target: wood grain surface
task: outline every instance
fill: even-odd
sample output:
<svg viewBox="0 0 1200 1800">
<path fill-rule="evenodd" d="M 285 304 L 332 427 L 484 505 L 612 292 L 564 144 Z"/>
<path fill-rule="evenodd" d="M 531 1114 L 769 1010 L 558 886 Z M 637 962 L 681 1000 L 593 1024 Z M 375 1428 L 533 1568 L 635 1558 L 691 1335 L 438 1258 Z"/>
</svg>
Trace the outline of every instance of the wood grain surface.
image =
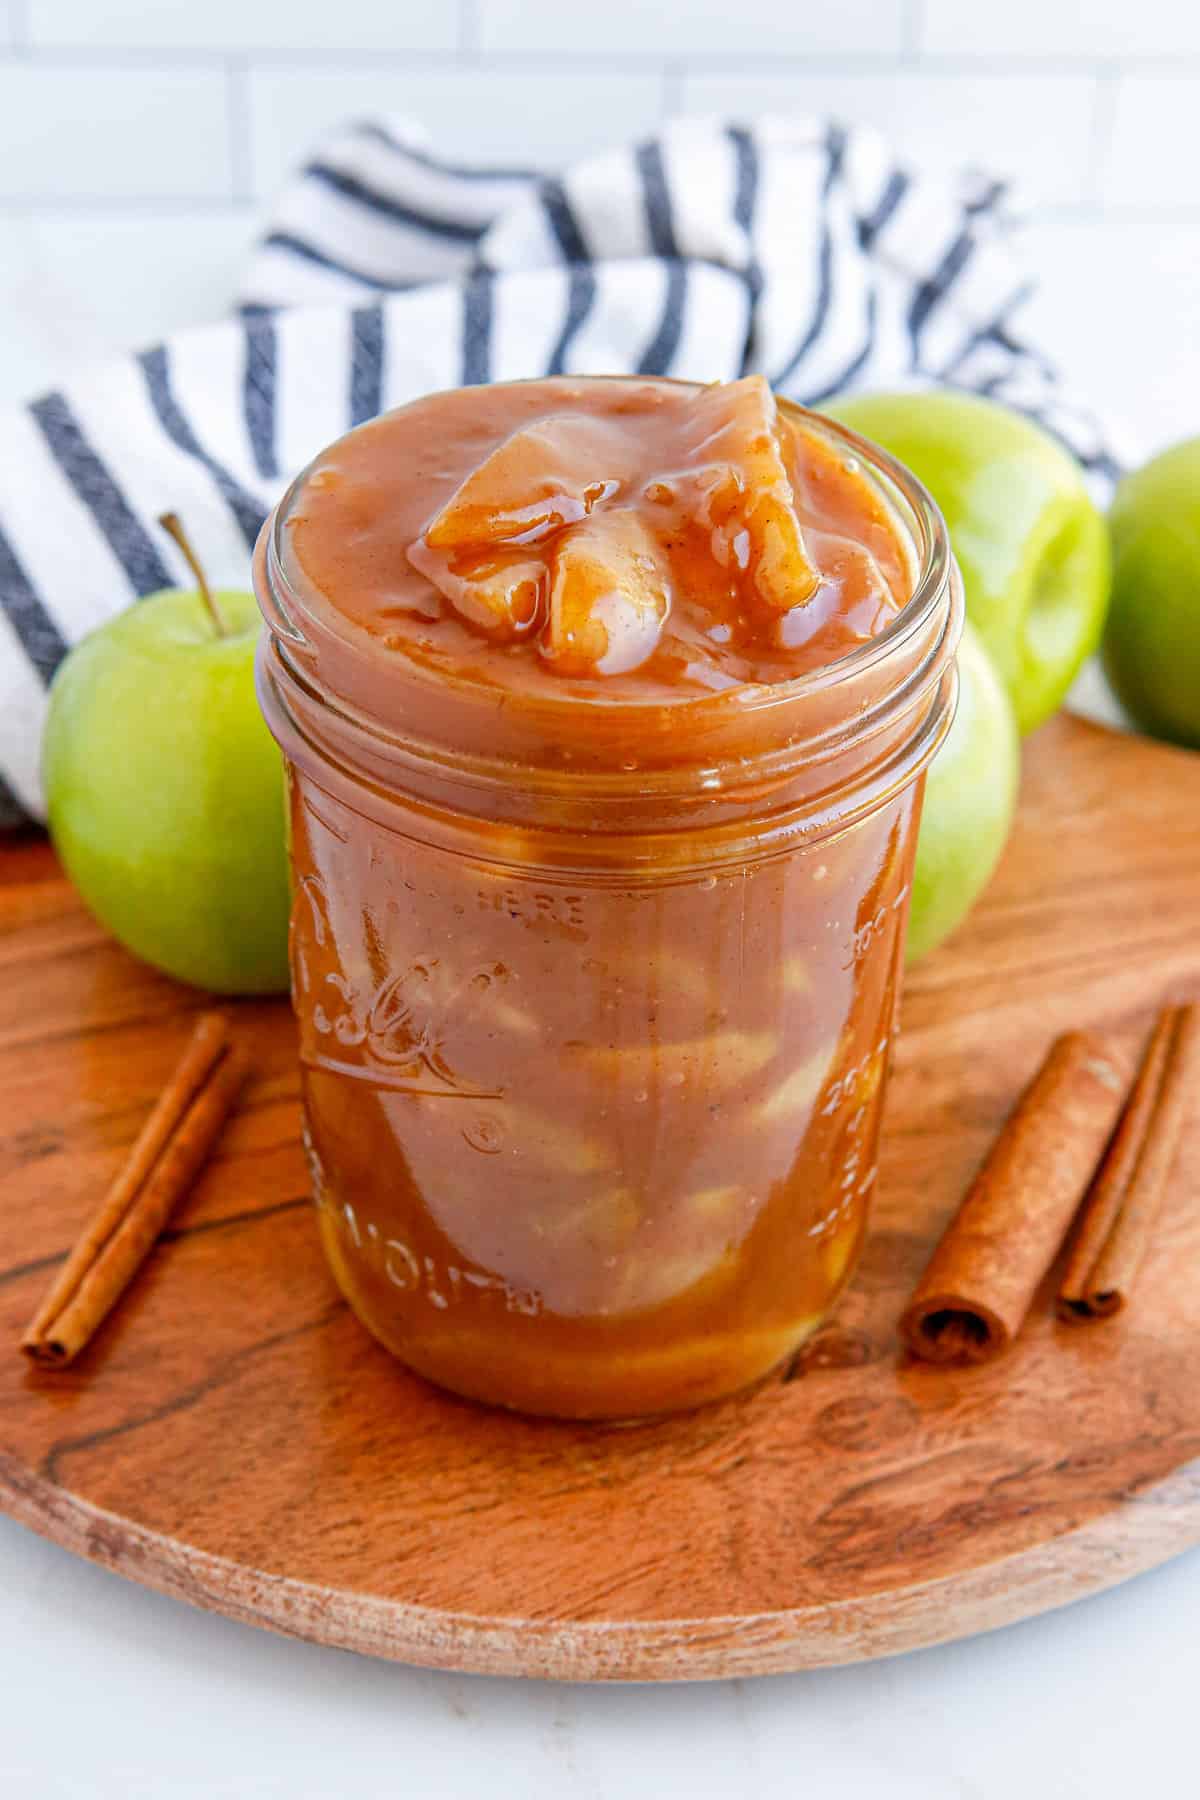
<svg viewBox="0 0 1200 1800">
<path fill-rule="evenodd" d="M 896 1319 L 935 1238 L 1049 1037 L 1069 1025 L 1119 1026 L 1133 1043 L 1164 994 L 1200 987 L 1200 759 L 1062 717 L 1030 744 L 1019 824 L 1000 873 L 972 922 L 910 982 L 888 1116 L 880 1198 L 862 1268 L 837 1317 L 798 1364 L 747 1397 L 664 1423 L 621 1428 L 514 1419 L 450 1399 L 406 1374 L 363 1332 L 336 1293 L 318 1248 L 301 1155 L 292 1025 L 282 1003 L 239 1008 L 257 1072 L 217 1155 L 116 1315 L 71 1370 L 41 1374 L 16 1353 L 19 1332 L 157 1094 L 201 1000 L 127 958 L 87 919 L 42 843 L 0 849 L 0 1335 L 0 1503 L 19 1520 L 105 1565 L 193 1603 L 290 1634 L 417 1663 L 481 1671 L 592 1678 L 705 1678 L 851 1661 L 975 1632 L 1093 1592 L 1200 1540 L 1200 1121 L 1190 1126 L 1157 1244 L 1129 1313 L 1091 1327 L 1056 1324 L 1048 1292 L 1010 1356 L 989 1367 L 947 1372 L 903 1360 Z"/>
</svg>

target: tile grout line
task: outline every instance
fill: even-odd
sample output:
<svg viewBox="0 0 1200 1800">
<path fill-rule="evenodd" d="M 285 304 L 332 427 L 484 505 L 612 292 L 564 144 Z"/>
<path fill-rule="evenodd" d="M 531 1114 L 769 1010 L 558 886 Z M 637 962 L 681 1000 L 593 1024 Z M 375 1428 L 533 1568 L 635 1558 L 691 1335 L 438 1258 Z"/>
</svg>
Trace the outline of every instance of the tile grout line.
<svg viewBox="0 0 1200 1800">
<path fill-rule="evenodd" d="M 906 0 L 903 13 L 903 51 L 912 66 L 918 66 L 921 62 L 925 29 L 924 0 Z"/>
<path fill-rule="evenodd" d="M 1110 165 L 1115 133 L 1117 102 L 1121 74 L 1115 71 L 1098 78 L 1096 88 L 1088 152 L 1088 201 L 1100 211 L 1104 213 L 1104 192 Z"/>
<path fill-rule="evenodd" d="M 128 193 L 120 195 L 81 192 L 74 194 L 0 196 L 0 219 L 71 218 L 84 214 L 98 218 L 171 216 L 188 217 L 211 217 L 229 214 L 250 217 L 258 205 L 257 196 L 250 192 L 213 196 Z M 1159 206 L 1105 205 L 1088 200 L 1077 202 L 1047 202 L 1030 210 L 1029 226 L 1120 226 L 1152 228 L 1200 229 L 1200 203 Z"/>
<path fill-rule="evenodd" d="M 661 119 L 666 121 L 683 112 L 685 101 L 685 70 L 681 63 L 673 61 L 664 61 L 660 71 L 661 92 L 660 97 Z"/>
<path fill-rule="evenodd" d="M 479 54 L 481 38 L 479 8 L 479 0 L 458 0 L 459 20 L 457 54 L 466 63 Z"/>
<path fill-rule="evenodd" d="M 246 59 L 231 54 L 226 63 L 227 124 L 229 143 L 231 198 L 234 203 L 245 203 L 253 199 L 255 190 L 249 69 Z"/>
<path fill-rule="evenodd" d="M 1019 80 L 1040 77 L 1147 78 L 1200 77 L 1200 52 L 1130 54 L 1117 57 L 1062 53 L 1035 55 L 930 52 L 908 42 L 898 51 L 749 52 L 736 50 L 652 54 L 616 49 L 584 54 L 561 50 L 485 50 L 470 41 L 470 30 L 459 47 L 443 50 L 396 47 L 385 50 L 280 48 L 264 45 L 237 48 L 31 45 L 19 28 L 16 42 L 0 46 L 0 57 L 29 54 L 43 68 L 148 70 L 161 73 L 202 67 L 226 68 L 232 56 L 256 72 L 350 74 L 367 69 L 541 73 L 547 76 L 596 73 L 660 75 L 668 68 L 705 75 L 796 74 L 928 76 Z M 9 0 L 12 19 L 21 27 L 26 0 Z M 468 10 L 475 0 L 462 0 Z"/>
<path fill-rule="evenodd" d="M 167 218 L 174 219 L 223 217 L 229 215 L 250 218 L 255 210 L 255 200 L 233 196 L 159 195 L 132 194 L 120 196 L 81 193 L 76 195 L 51 195 L 16 198 L 10 196 L 0 197 L 0 220 L 77 220 L 81 215 L 95 220 Z"/>
</svg>

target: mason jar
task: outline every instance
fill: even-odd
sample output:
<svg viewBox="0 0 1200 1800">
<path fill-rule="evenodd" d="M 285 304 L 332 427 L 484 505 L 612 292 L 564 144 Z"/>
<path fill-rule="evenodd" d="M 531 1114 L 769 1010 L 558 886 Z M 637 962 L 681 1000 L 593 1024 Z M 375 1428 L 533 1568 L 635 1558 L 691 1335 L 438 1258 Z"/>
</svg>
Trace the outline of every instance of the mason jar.
<svg viewBox="0 0 1200 1800">
<path fill-rule="evenodd" d="M 626 1419 L 699 1405 L 755 1382 L 795 1352 L 828 1314 L 852 1274 L 868 1220 L 897 1003 L 923 774 L 952 722 L 962 590 L 939 514 L 916 480 L 883 453 L 831 422 L 801 415 L 866 472 L 912 550 L 913 594 L 884 631 L 833 663 L 774 686 L 743 686 L 661 707 L 617 702 L 593 709 L 586 734 L 566 732 L 557 711 L 579 698 L 496 701 L 454 681 L 407 678 L 383 652 L 311 587 L 288 550 L 285 525 L 313 472 L 301 474 L 262 531 L 254 576 L 266 623 L 257 664 L 261 704 L 287 765 L 293 899 L 290 955 L 302 1074 L 305 1139 L 321 1236 L 335 1279 L 364 1325 L 412 1370 L 465 1396 L 535 1414 Z"/>
</svg>

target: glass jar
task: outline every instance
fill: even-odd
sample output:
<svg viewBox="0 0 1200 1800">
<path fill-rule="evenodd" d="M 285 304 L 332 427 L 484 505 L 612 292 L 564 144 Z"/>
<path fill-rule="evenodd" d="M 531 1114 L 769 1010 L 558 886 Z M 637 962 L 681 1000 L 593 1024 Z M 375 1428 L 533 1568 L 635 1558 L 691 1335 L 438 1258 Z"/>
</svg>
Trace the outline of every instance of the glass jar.
<svg viewBox="0 0 1200 1800">
<path fill-rule="evenodd" d="M 260 700 L 287 762 L 294 894 L 290 956 L 302 1071 L 306 1144 L 323 1241 L 336 1279 L 363 1323 L 413 1370 L 466 1396 L 556 1416 L 629 1418 L 693 1406 L 748 1385 L 791 1356 L 828 1313 L 852 1273 L 867 1219 L 898 992 L 923 772 L 951 724 L 962 592 L 939 515 L 916 481 L 882 453 L 834 424 L 805 415 L 873 476 L 911 542 L 917 576 L 912 598 L 881 634 L 838 662 L 789 682 L 688 699 L 672 709 L 600 706 L 583 741 L 555 727 L 555 704 L 518 705 L 392 674 L 387 718 L 378 701 L 378 650 L 287 568 L 281 528 L 306 475 L 283 498 L 258 543 L 255 581 L 267 623 L 258 658 Z"/>
</svg>

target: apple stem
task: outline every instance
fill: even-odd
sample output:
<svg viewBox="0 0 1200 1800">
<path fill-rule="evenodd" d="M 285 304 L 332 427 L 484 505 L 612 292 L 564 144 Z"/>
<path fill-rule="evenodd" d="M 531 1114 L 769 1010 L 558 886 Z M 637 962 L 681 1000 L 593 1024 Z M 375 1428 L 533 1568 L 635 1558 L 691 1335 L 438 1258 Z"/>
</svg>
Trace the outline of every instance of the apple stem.
<svg viewBox="0 0 1200 1800">
<path fill-rule="evenodd" d="M 196 580 L 202 600 L 218 637 L 229 636 L 229 626 L 222 614 L 209 585 L 202 566 L 176 513 L 169 512 L 160 516 L 158 523 L 177 545 Z"/>
</svg>

